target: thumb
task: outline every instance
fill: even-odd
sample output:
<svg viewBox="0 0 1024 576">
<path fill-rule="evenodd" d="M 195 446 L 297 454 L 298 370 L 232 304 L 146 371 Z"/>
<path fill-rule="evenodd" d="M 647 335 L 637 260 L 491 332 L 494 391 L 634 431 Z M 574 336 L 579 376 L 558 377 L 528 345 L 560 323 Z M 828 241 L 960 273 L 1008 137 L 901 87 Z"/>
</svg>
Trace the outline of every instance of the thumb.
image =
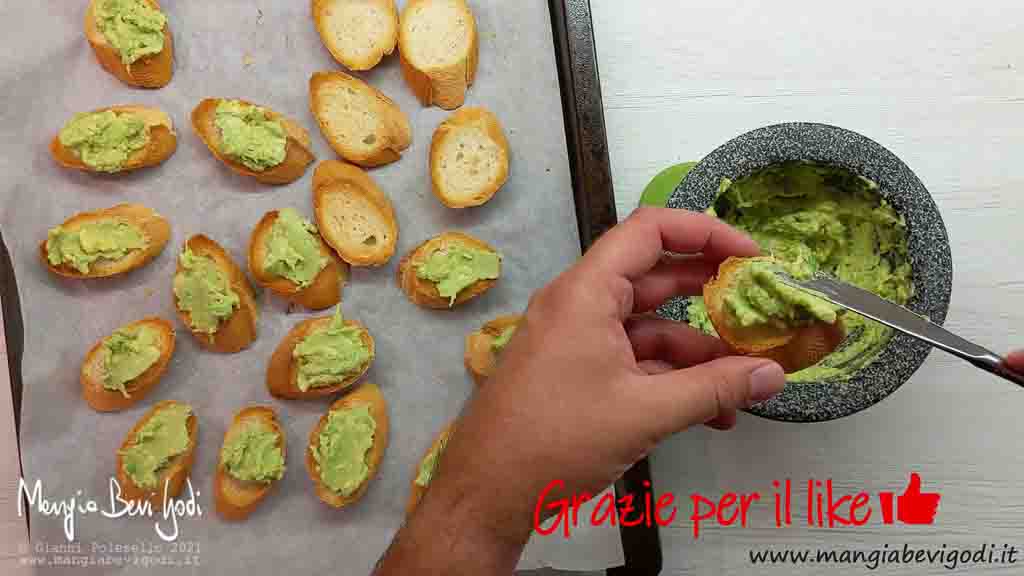
<svg viewBox="0 0 1024 576">
<path fill-rule="evenodd" d="M 747 357 L 725 357 L 689 368 L 646 377 L 641 396 L 647 401 L 649 413 L 654 417 L 649 420 L 656 428 L 655 432 L 660 438 L 712 420 L 722 414 L 749 407 L 772 397 L 781 392 L 785 384 L 785 375 L 782 368 L 774 361 Z"/>
<path fill-rule="evenodd" d="M 917 495 L 921 493 L 921 476 L 917 473 L 912 473 L 910 479 L 909 483 L 906 489 L 903 494 L 903 496 L 912 496 Z"/>
</svg>

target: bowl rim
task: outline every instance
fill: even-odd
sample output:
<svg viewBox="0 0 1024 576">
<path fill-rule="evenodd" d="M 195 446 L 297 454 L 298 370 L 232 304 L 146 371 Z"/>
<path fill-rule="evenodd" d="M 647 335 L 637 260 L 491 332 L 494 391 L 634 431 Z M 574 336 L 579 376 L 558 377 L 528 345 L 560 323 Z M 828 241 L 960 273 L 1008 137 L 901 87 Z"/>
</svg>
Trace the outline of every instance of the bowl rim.
<svg viewBox="0 0 1024 576">
<path fill-rule="evenodd" d="M 706 211 L 714 201 L 722 178 L 739 179 L 769 167 L 792 162 L 805 162 L 848 170 L 877 183 L 879 194 L 905 219 L 915 292 L 907 307 L 941 325 L 946 318 L 952 293 L 952 259 L 947 230 L 933 197 L 913 171 L 891 151 L 868 137 L 834 125 L 810 122 L 788 122 L 761 127 L 736 136 L 714 150 L 700 161 L 669 197 L 667 207 Z M 855 414 L 876 404 L 897 390 L 922 366 L 932 347 L 896 332 L 875 361 L 845 379 L 788 384 L 779 396 L 745 411 L 768 419 L 787 422 L 825 422 Z M 682 321 L 678 305 L 669 316 Z"/>
</svg>

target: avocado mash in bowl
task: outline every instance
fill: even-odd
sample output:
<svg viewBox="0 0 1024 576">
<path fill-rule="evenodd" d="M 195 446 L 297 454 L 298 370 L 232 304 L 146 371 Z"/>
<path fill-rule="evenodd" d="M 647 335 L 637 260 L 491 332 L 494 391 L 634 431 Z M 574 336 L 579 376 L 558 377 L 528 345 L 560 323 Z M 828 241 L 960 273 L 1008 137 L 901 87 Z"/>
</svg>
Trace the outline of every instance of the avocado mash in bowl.
<svg viewBox="0 0 1024 576">
<path fill-rule="evenodd" d="M 862 135 L 823 124 L 795 123 L 767 127 L 742 135 L 712 152 L 692 170 L 668 199 L 668 207 L 708 212 L 749 234 L 760 245 L 765 256 L 774 256 L 787 271 L 797 277 L 823 272 L 876 293 L 942 324 L 945 318 L 951 293 L 952 267 L 948 240 L 942 220 L 928 191 L 910 169 L 891 152 Z M 905 382 L 927 358 L 930 347 L 853 313 L 843 313 L 848 336 L 838 349 L 814 366 L 787 376 L 787 387 L 780 396 L 752 408 L 750 412 L 769 418 L 788 421 L 822 421 L 846 416 L 877 403 Z M 702 298 L 682 298 L 669 301 L 658 313 L 713 333 Z"/>
</svg>

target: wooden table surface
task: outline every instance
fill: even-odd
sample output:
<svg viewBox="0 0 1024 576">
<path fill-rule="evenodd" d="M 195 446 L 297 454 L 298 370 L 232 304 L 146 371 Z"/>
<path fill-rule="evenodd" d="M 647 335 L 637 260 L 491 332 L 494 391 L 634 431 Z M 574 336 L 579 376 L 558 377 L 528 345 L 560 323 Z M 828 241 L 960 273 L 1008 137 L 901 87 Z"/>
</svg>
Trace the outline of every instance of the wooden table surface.
<svg viewBox="0 0 1024 576">
<path fill-rule="evenodd" d="M 630 213 L 648 179 L 667 164 L 696 159 L 738 133 L 781 121 L 816 121 L 839 125 L 874 138 L 906 161 L 932 192 L 947 223 L 955 266 L 954 291 L 947 328 L 1001 351 L 1024 343 L 1024 160 L 1024 4 L 1017 1 L 957 2 L 866 0 L 845 3 L 786 0 L 764 3 L 725 0 L 706 2 L 592 0 L 614 179 L 620 216 Z M 1024 394 L 937 351 L 907 385 L 875 408 L 837 422 L 812 425 L 779 424 L 744 415 L 733 433 L 693 430 L 666 441 L 652 456 L 658 490 L 674 492 L 681 508 L 673 524 L 662 530 L 666 574 L 821 574 L 815 565 L 751 566 L 747 551 L 770 548 L 853 550 L 912 547 L 931 549 L 1024 544 L 1024 455 L 1017 439 Z M 934 526 L 884 525 L 876 516 L 863 527 L 808 528 L 804 519 L 805 481 L 832 479 L 836 493 L 902 491 L 911 472 L 920 472 L 926 490 L 943 495 Z M 702 524 L 699 540 L 692 537 L 690 495 L 696 492 L 716 501 L 725 492 L 760 492 L 769 503 L 773 479 L 794 481 L 794 526 L 775 529 L 770 503 L 753 507 L 747 528 Z M 16 473 L 8 394 L 0 389 L 0 474 L 0 572 L 14 573 L 5 559 L 24 535 L 14 504 Z M 878 568 L 880 574 L 940 574 L 948 572 L 937 564 L 897 564 Z M 967 573 L 1019 574 L 1024 568 L 1007 564 L 967 567 Z M 827 574 L 865 574 L 864 564 L 829 565 Z"/>
<path fill-rule="evenodd" d="M 1018 1 L 954 2 L 871 0 L 844 2 L 722 0 L 709 2 L 591 0 L 619 218 L 629 215 L 649 179 L 666 165 L 699 158 L 730 138 L 757 127 L 787 121 L 814 121 L 838 125 L 871 137 L 897 154 L 914 170 L 936 198 L 951 239 L 955 270 L 953 299 L 946 327 L 1001 352 L 1024 343 L 1024 3 Z M 914 546 L 931 548 L 1013 544 L 1024 548 L 1024 452 L 1018 448 L 1024 392 L 937 351 L 902 389 L 874 408 L 837 422 L 811 425 L 780 424 L 745 415 L 731 434 L 696 429 L 666 441 L 653 455 L 653 475 L 659 489 L 673 492 L 682 501 L 676 522 L 662 532 L 666 574 L 866 574 L 863 565 L 751 566 L 747 551 L 772 547 L 845 549 Z M 920 472 L 924 490 L 943 494 L 934 526 L 884 525 L 874 517 L 863 527 L 811 529 L 798 517 L 791 528 L 775 529 L 772 503 L 756 509 L 748 527 L 713 528 L 706 522 L 697 541 L 692 534 L 690 495 L 696 491 L 716 501 L 725 492 L 757 491 L 770 500 L 773 480 L 791 478 L 803 496 L 807 479 L 833 479 L 836 491 L 903 492 L 911 471 Z M 942 574 L 945 568 L 923 564 L 882 566 L 879 574 Z M 966 573 L 1021 574 L 1024 566 L 966 567 Z M 807 509 L 802 499 L 793 503 L 794 515 Z"/>
</svg>

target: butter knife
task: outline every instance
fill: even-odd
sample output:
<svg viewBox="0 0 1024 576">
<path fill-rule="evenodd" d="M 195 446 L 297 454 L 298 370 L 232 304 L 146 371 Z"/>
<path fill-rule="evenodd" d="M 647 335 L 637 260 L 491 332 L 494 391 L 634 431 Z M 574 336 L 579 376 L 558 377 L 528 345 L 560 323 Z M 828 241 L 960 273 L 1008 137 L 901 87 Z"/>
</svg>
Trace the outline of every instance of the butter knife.
<svg viewBox="0 0 1024 576">
<path fill-rule="evenodd" d="M 793 287 L 811 292 L 836 305 L 876 321 L 963 359 L 975 366 L 1024 387 L 1024 375 L 1012 371 L 998 354 L 958 336 L 910 310 L 880 297 L 873 293 L 852 285 L 841 282 L 827 275 L 819 274 L 806 281 L 798 280 L 783 272 L 777 271 L 777 275 L 782 282 Z"/>
</svg>

